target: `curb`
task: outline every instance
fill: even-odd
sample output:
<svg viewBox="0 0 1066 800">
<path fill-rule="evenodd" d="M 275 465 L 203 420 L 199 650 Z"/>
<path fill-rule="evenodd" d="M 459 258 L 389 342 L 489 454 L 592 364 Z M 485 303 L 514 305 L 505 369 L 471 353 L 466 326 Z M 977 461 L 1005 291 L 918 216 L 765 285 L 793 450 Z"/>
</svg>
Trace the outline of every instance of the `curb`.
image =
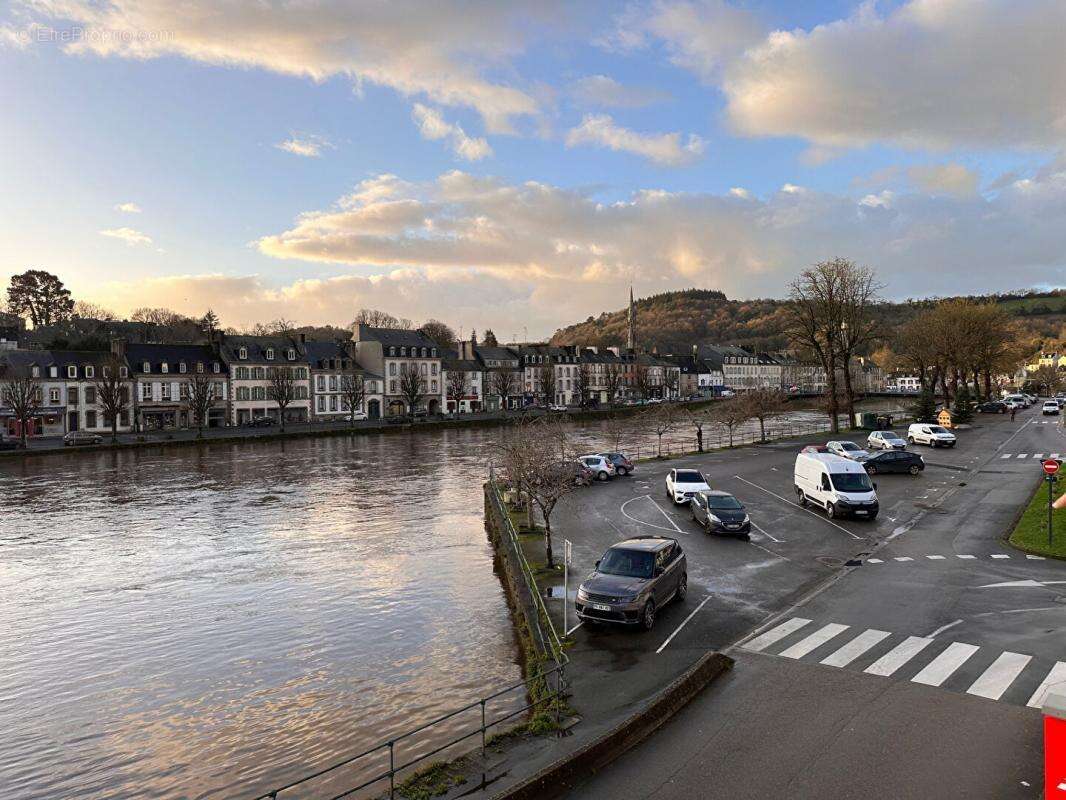
<svg viewBox="0 0 1066 800">
<path fill-rule="evenodd" d="M 643 741 L 669 720 L 708 685 L 732 667 L 733 659 L 720 653 L 714 652 L 705 654 L 683 674 L 657 695 L 646 708 L 634 714 L 598 739 L 563 757 L 517 785 L 494 796 L 492 800 L 543 800 L 560 796 Z"/>
</svg>

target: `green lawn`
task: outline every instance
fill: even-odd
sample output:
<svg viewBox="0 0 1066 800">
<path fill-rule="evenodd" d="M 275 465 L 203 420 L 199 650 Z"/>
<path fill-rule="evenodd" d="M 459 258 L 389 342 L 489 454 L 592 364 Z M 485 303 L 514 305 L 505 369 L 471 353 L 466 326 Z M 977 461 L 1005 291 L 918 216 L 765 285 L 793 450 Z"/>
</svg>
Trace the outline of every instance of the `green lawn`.
<svg viewBox="0 0 1066 800">
<path fill-rule="evenodd" d="M 1066 559 L 1066 509 L 1053 511 L 1053 544 L 1049 549 L 1047 530 L 1047 482 L 1041 481 L 1009 539 L 1010 543 L 1022 550 L 1035 554 Z M 1053 497 L 1058 497 L 1063 491 L 1065 484 L 1060 480 L 1053 492 Z"/>
</svg>

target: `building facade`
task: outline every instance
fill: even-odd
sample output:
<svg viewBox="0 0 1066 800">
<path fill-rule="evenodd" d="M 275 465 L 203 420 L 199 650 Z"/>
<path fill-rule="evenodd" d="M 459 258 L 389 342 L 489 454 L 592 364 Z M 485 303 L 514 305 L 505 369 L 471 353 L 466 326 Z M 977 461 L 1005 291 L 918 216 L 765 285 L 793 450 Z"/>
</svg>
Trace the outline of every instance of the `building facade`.
<svg viewBox="0 0 1066 800">
<path fill-rule="evenodd" d="M 348 343 L 303 341 L 302 345 L 309 368 L 310 404 L 311 418 L 316 421 L 339 421 L 351 418 L 350 407 L 351 396 L 346 387 L 353 382 L 361 382 L 364 397 L 356 410 L 356 414 L 365 414 L 368 419 L 377 419 L 382 416 L 383 402 L 383 377 L 362 368 L 356 361 Z"/>
<path fill-rule="evenodd" d="M 380 328 L 360 324 L 354 329 L 352 345 L 356 359 L 362 368 L 376 375 L 382 376 L 384 382 L 383 393 L 384 412 L 387 417 L 408 414 L 408 399 L 402 391 L 404 374 L 417 374 L 420 378 L 421 390 L 418 408 L 409 411 L 439 414 L 444 407 L 445 394 L 442 364 L 443 355 L 435 342 L 420 331 L 400 329 Z"/>
<path fill-rule="evenodd" d="M 296 339 L 285 336 L 241 336 L 219 335 L 219 351 L 228 374 L 229 386 L 227 409 L 227 421 L 233 425 L 246 425 L 261 417 L 266 417 L 281 422 L 281 412 L 278 404 L 271 396 L 272 381 L 276 370 L 288 370 L 294 381 L 294 398 L 284 411 L 285 422 L 307 422 L 310 418 L 309 370 L 302 346 Z"/>
<path fill-rule="evenodd" d="M 201 376 L 206 376 L 212 388 L 212 401 L 204 423 L 204 427 L 221 427 L 227 424 L 227 402 L 229 398 L 228 371 L 218 351 L 212 345 L 180 344 L 125 344 L 115 341 L 113 347 L 129 365 L 134 384 L 133 401 L 134 429 L 140 431 L 179 429 L 197 427 L 197 421 L 190 403 L 190 385 Z"/>
</svg>

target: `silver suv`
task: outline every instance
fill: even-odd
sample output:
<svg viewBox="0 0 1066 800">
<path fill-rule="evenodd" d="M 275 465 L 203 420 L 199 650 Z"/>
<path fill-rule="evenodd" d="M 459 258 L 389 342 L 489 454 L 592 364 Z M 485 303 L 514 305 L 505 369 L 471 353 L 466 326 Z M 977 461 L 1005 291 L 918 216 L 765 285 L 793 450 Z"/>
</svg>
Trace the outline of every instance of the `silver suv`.
<svg viewBox="0 0 1066 800">
<path fill-rule="evenodd" d="M 687 593 L 687 559 L 677 540 L 659 536 L 639 536 L 617 543 L 608 549 L 579 587 L 575 604 L 578 617 L 588 623 L 605 622 L 640 626 L 647 630 L 652 630 L 658 610 L 674 599 L 683 601 Z"/>
</svg>

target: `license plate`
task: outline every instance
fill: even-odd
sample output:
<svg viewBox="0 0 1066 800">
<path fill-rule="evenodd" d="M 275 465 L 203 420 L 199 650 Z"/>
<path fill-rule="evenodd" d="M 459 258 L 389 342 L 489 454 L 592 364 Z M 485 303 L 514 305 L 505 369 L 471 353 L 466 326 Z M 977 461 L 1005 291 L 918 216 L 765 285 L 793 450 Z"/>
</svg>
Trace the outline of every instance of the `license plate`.
<svg viewBox="0 0 1066 800">
<path fill-rule="evenodd" d="M 865 510 L 856 510 L 856 515 L 866 515 L 869 513 Z"/>
<path fill-rule="evenodd" d="M 726 523 L 725 528 L 730 529 L 736 529 L 740 527 L 738 524 L 727 524 Z"/>
<path fill-rule="evenodd" d="M 611 610 L 610 606 L 605 605 L 601 604 L 591 604 L 591 606 L 594 610 L 605 611 L 609 611 Z"/>
</svg>

